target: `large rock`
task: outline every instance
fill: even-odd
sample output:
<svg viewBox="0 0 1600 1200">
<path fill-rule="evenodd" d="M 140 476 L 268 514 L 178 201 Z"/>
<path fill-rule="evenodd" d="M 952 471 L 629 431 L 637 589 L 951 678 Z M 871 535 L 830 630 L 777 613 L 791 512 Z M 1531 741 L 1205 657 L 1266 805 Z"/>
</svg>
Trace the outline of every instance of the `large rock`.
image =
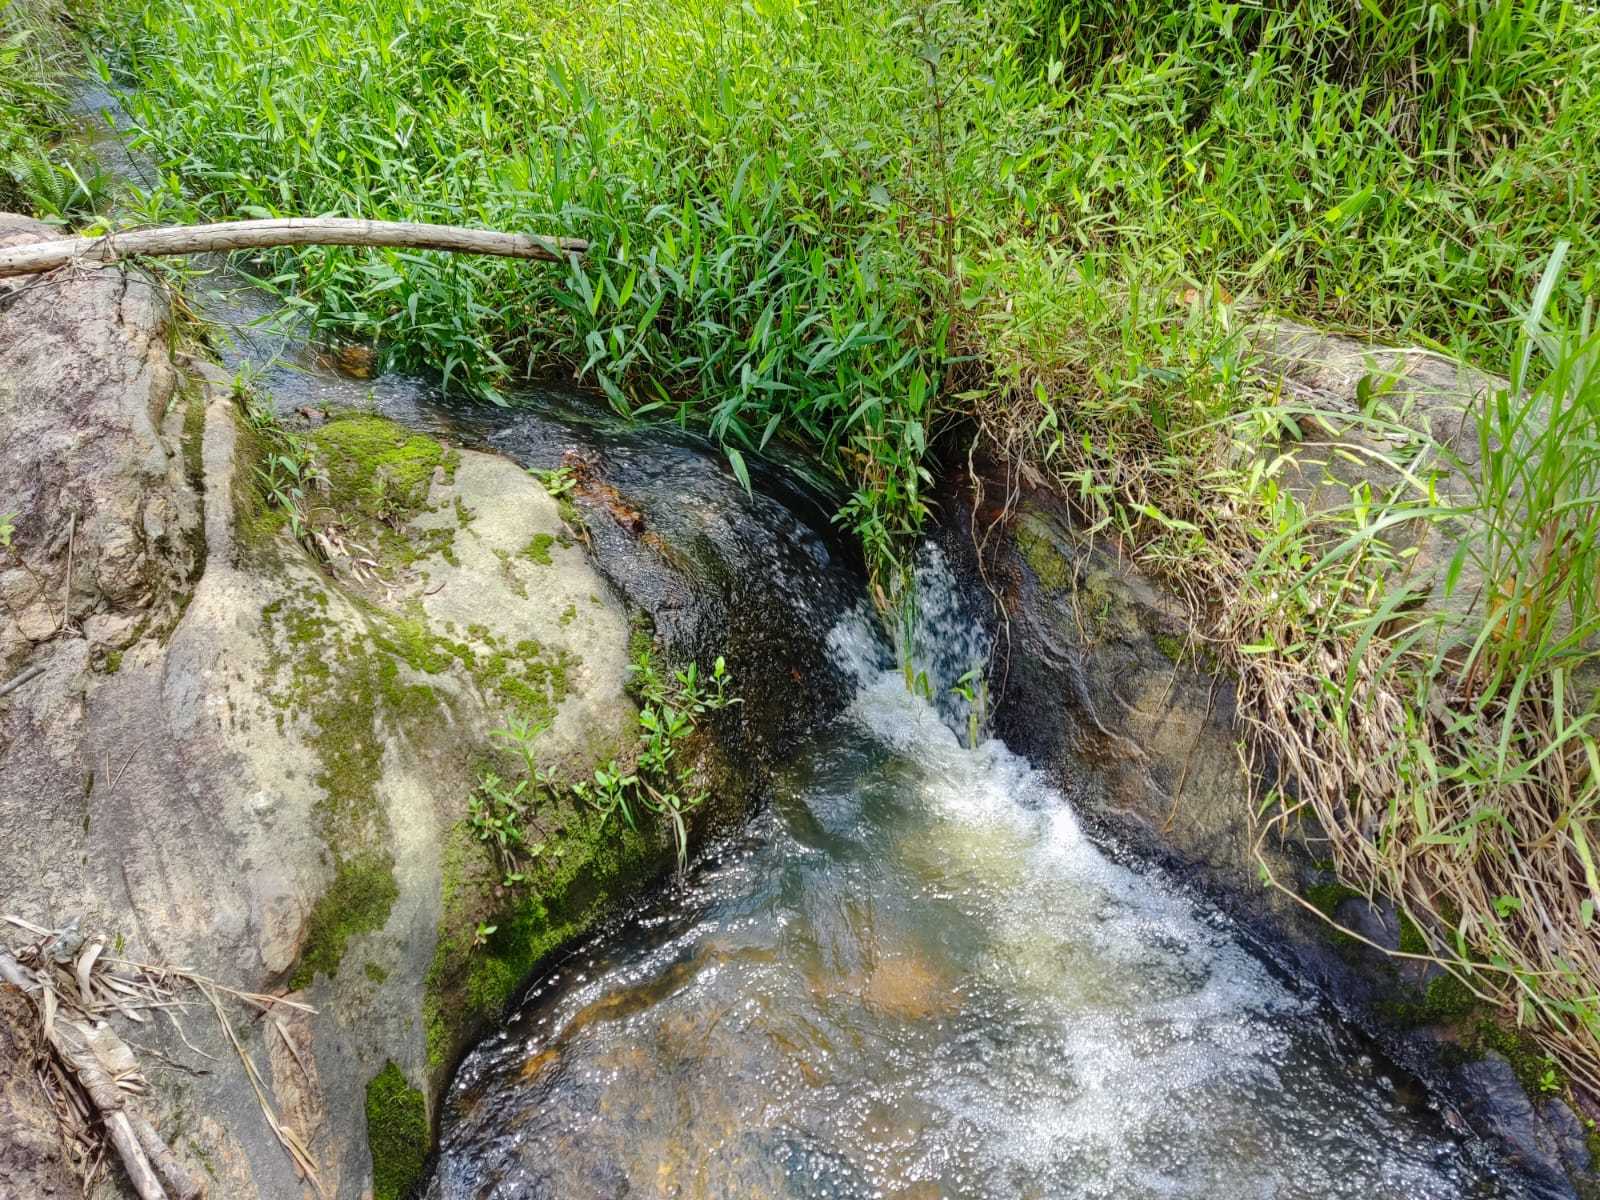
<svg viewBox="0 0 1600 1200">
<path fill-rule="evenodd" d="M 313 534 L 297 539 L 284 510 L 265 501 L 258 471 L 275 450 L 271 423 L 250 418 L 229 383 L 193 360 L 174 370 L 160 293 L 135 275 L 107 269 L 15 288 L 0 304 L 0 512 L 18 513 L 0 620 L 0 658 L 7 672 L 40 672 L 0 700 L 0 824 L 9 836 L 0 864 L 0 910 L 52 927 L 76 914 L 134 959 L 170 963 L 245 990 L 291 996 L 316 1011 L 229 1012 L 234 1033 L 272 1094 L 277 1116 L 306 1142 L 328 1197 L 398 1196 L 421 1164 L 432 1106 L 456 1056 L 545 954 L 577 935 L 618 898 L 650 885 L 671 861 L 660 830 L 634 835 L 553 794 L 540 816 L 547 849 L 525 887 L 508 889 L 464 818 L 480 770 L 515 778 L 517 760 L 492 733 L 510 720 L 525 723 L 538 765 L 556 780 L 580 778 L 637 741 L 636 707 L 625 689 L 633 628 L 626 605 L 591 565 L 553 498 L 524 470 L 498 455 L 454 450 L 369 415 L 332 420 L 304 435 L 329 479 L 304 499 Z M 273 1133 L 222 1029 L 203 1004 L 136 1034 L 157 1064 L 149 1110 L 181 1158 L 213 1179 L 213 1196 L 281 1198 L 311 1193 Z M 72 560 L 69 621 L 57 621 L 69 554 Z M 745 794 L 730 785 L 713 798 L 737 809 Z"/>
<path fill-rule="evenodd" d="M 127 646 L 140 633 L 170 626 L 179 599 L 200 561 L 197 507 L 178 442 L 184 409 L 172 403 L 177 379 L 167 353 L 168 311 L 159 289 L 141 277 L 118 270 L 86 270 L 39 279 L 0 280 L 0 518 L 15 515 L 10 554 L 0 551 L 0 675 L 64 628 L 80 633 L 95 652 Z M 28 219 L 0 213 L 0 247 L 57 237 L 56 229 Z"/>
</svg>

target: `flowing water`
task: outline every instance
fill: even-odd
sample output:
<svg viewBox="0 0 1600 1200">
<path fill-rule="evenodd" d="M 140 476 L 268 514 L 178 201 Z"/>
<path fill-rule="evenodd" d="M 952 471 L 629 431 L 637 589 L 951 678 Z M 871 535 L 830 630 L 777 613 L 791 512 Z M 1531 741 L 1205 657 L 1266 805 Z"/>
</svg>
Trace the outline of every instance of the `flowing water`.
<svg viewBox="0 0 1600 1200">
<path fill-rule="evenodd" d="M 832 653 L 856 684 L 847 713 L 779 775 L 770 804 L 741 836 L 716 850 L 678 888 L 593 942 L 537 984 L 507 1028 L 468 1057 L 447 1100 L 433 1198 L 510 1197 L 995 1197 L 1421 1200 L 1518 1196 L 1340 1024 L 1274 974 L 1221 917 L 1152 875 L 1114 861 L 1084 837 L 1068 806 L 1035 771 L 995 740 L 967 746 L 964 721 L 914 695 L 865 620 L 853 617 L 833 629 Z M 923 672 L 943 695 L 978 650 L 936 562 L 924 570 Z"/>
<path fill-rule="evenodd" d="M 1278 975 L 1226 919 L 1149 868 L 1118 860 L 1085 837 L 1064 798 L 995 740 L 969 745 L 968 705 L 950 690 L 988 649 L 936 555 L 920 570 L 921 611 L 910 646 L 915 693 L 871 623 L 848 605 L 859 584 L 830 557 L 814 494 L 761 466 L 755 496 L 741 498 L 712 454 L 674 435 L 621 430 L 567 396 L 530 394 L 520 414 L 452 404 L 421 379 L 350 379 L 307 345 L 301 329 L 269 320 L 276 302 L 218 264 L 190 289 L 199 311 L 227 333 L 219 348 L 229 367 L 253 371 L 282 408 L 368 406 L 415 426 L 493 445 L 534 466 L 550 467 L 575 440 L 610 458 L 609 469 L 658 525 L 713 548 L 707 576 L 763 584 L 762 620 L 777 606 L 814 628 L 812 673 L 846 681 L 839 719 L 795 748 L 763 808 L 739 835 L 711 849 L 684 879 L 599 935 L 534 984 L 512 1019 L 464 1061 L 446 1099 L 430 1200 L 648 1197 L 809 1198 L 1205 1198 L 1209 1200 L 1509 1200 L 1526 1194 L 1476 1143 L 1453 1134 L 1420 1093 L 1317 1001 Z M 104 120 L 115 99 L 91 90 L 82 97 L 86 139 L 113 171 L 136 181 L 141 168 Z M 737 589 L 726 593 L 716 621 L 756 624 Z"/>
</svg>

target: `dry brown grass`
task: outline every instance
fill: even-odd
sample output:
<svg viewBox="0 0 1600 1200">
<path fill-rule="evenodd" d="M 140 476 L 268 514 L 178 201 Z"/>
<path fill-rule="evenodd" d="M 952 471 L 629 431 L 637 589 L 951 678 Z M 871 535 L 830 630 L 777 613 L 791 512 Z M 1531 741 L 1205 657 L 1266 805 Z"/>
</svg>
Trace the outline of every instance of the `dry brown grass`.
<svg viewBox="0 0 1600 1200">
<path fill-rule="evenodd" d="M 1009 510 L 1023 479 L 1048 485 L 1075 503 L 1085 529 L 1110 538 L 1187 601 L 1194 631 L 1236 681 L 1250 803 L 1260 837 L 1283 836 L 1310 817 L 1325 833 L 1339 879 L 1373 898 L 1390 901 L 1422 938 L 1423 950 L 1389 951 L 1436 962 L 1539 1039 L 1572 1080 L 1600 1095 L 1600 941 L 1591 925 L 1600 896 L 1591 849 L 1600 833 L 1600 757 L 1588 723 L 1596 719 L 1595 699 L 1573 680 L 1593 659 L 1593 648 L 1565 644 L 1561 654 L 1521 653 L 1517 638 L 1548 651 L 1529 626 L 1536 588 L 1521 588 L 1510 607 L 1491 597 L 1463 615 L 1432 611 L 1410 561 L 1377 536 L 1361 536 L 1354 506 L 1311 515 L 1276 482 L 1295 451 L 1276 442 L 1276 395 L 1241 370 L 1243 355 L 1210 373 L 1192 367 L 1218 361 L 1233 313 L 1173 290 L 1154 300 L 1104 294 L 1091 304 L 1060 302 L 1037 315 L 1006 312 L 999 346 L 978 312 L 966 333 L 970 343 L 1014 367 L 978 406 L 980 436 L 1014 472 L 1001 508 Z M 1550 528 L 1567 517 L 1480 491 L 1490 559 L 1509 563 L 1506 546 L 1533 546 L 1523 570 L 1552 577 L 1564 539 Z M 1444 519 L 1444 507 L 1398 488 L 1386 503 L 1417 509 L 1413 524 Z M 1282 452 L 1279 469 L 1250 474 Z M 1163 383 L 1160 369 L 1189 366 Z"/>
</svg>

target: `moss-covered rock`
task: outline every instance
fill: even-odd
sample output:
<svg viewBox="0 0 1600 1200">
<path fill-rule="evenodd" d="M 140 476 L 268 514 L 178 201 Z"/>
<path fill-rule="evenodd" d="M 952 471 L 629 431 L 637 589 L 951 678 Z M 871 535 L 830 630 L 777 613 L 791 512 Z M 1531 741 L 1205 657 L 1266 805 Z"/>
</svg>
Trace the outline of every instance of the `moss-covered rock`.
<svg viewBox="0 0 1600 1200">
<path fill-rule="evenodd" d="M 1018 552 L 1033 573 L 1042 589 L 1049 594 L 1069 589 L 1074 577 L 1074 566 L 1060 550 L 1045 525 L 1035 517 L 1025 514 L 1016 523 L 1013 535 Z"/>
<path fill-rule="evenodd" d="M 410 1085 L 401 1069 L 391 1060 L 368 1082 L 365 1092 L 366 1129 L 373 1169 L 373 1200 L 406 1200 L 419 1180 L 426 1158 L 430 1135 L 425 1100 L 420 1090 Z"/>
<path fill-rule="evenodd" d="M 410 431 L 390 420 L 370 414 L 342 414 L 309 435 L 319 465 L 326 473 L 329 485 L 329 503 L 342 518 L 357 513 L 373 520 L 400 521 L 413 515 L 427 505 L 435 471 L 443 467 L 448 479 L 460 456 L 430 436 Z"/>
<path fill-rule="evenodd" d="M 334 880 L 317 900 L 308 916 L 301 957 L 288 986 L 297 991 L 311 983 L 316 973 L 336 974 L 351 936 L 383 929 L 398 893 L 392 861 L 382 853 L 363 851 L 338 857 Z"/>
<path fill-rule="evenodd" d="M 245 1043 L 261 1060 L 279 1109 L 306 1140 L 330 1197 L 405 1195 L 421 1166 L 442 1071 L 430 1069 L 429 1017 L 446 997 L 450 1047 L 477 1033 L 548 949 L 580 933 L 613 900 L 648 884 L 661 864 L 652 843 L 628 854 L 581 813 L 565 812 L 549 830 L 547 869 L 512 901 L 474 842 L 475 866 L 449 860 L 481 764 L 500 754 L 492 732 L 514 720 L 538 731 L 532 750 L 540 767 L 570 777 L 590 773 L 632 738 L 637 710 L 625 690 L 630 622 L 600 576 L 570 541 L 554 501 L 523 469 L 489 454 L 461 453 L 374 416 L 341 417 L 308 434 L 289 434 L 260 409 L 248 413 L 224 377 L 204 389 L 202 451 L 208 566 L 168 644 L 145 642 L 95 656 L 94 736 L 141 745 L 123 787 L 165 801 L 149 812 L 115 803 L 73 813 L 74 862 L 126 865 L 88 893 L 117 896 L 99 907 L 127 912 L 130 887 L 142 919 L 123 935 L 249 990 L 301 993 L 315 1011 L 285 1019 L 286 1037 Z M 238 1196 L 299 1194 L 292 1164 L 259 1120 L 259 1108 L 244 1076 L 220 1071 L 156 1093 L 157 1112 L 182 1113 L 196 1159 L 215 1166 L 218 1190 Z M 266 491 L 257 469 L 271 452 L 304 455 L 327 479 L 306 488 L 298 509 Z M 498 913 L 500 929 L 487 945 L 473 946 L 477 922 Z M 189 1027 L 184 1033 L 222 1061 L 234 1053 Z M 371 1173 L 363 1153 L 363 1099 L 374 1152 Z M 176 413 L 174 446 L 199 431 Z M 181 1059 L 192 1052 L 178 1040 L 162 1049 Z M 7 907 L 44 918 L 16 896 Z"/>
<path fill-rule="evenodd" d="M 441 1073 L 449 1067 L 478 1030 L 497 1018 L 536 966 L 548 955 L 581 935 L 614 903 L 617 896 L 637 889 L 639 881 L 656 878 L 670 865 L 671 855 L 664 838 L 634 831 L 617 821 L 604 822 L 591 811 L 564 806 L 544 818 L 561 830 L 553 850 L 540 860 L 526 886 L 504 889 L 488 854 L 463 822 L 454 828 L 446 849 L 441 921 L 434 960 L 428 972 L 425 1017 L 430 1070 Z M 480 940 L 478 929 L 494 929 Z"/>
</svg>

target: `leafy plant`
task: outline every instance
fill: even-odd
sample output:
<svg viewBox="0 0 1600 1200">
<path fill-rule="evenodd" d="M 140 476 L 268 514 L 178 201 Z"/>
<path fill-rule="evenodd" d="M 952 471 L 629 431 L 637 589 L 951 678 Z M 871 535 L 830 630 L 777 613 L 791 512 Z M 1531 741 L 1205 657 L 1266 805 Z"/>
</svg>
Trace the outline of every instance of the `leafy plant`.
<svg viewBox="0 0 1600 1200">
<path fill-rule="evenodd" d="M 641 700 L 636 748 L 628 761 L 611 760 L 595 768 L 592 777 L 565 787 L 538 763 L 538 740 L 549 724 L 513 717 L 489 736 L 517 759 L 520 777 L 513 783 L 485 770 L 468 802 L 467 822 L 474 836 L 491 849 L 506 888 L 526 883 L 533 862 L 543 855 L 548 841 L 537 814 L 565 793 L 599 814 L 602 826 L 613 817 L 633 831 L 648 817 L 668 823 L 680 870 L 687 862 L 688 816 L 705 801 L 705 794 L 693 789 L 693 770 L 684 750 L 704 715 L 742 703 L 727 691 L 732 680 L 720 655 L 707 678 L 693 662 L 665 677 L 656 667 L 648 644 L 638 649 L 630 666 L 633 684 Z"/>
<path fill-rule="evenodd" d="M 680 871 L 687 861 L 688 815 L 706 801 L 705 793 L 693 790 L 693 766 L 684 760 L 683 749 L 703 716 L 743 702 L 727 692 L 732 682 L 722 655 L 715 660 L 709 679 L 703 680 L 694 662 L 664 678 L 655 667 L 652 649 L 646 644 L 638 650 L 630 666 L 633 684 L 642 700 L 638 719 L 639 741 L 631 770 L 613 760 L 595 770 L 593 780 L 574 784 L 573 793 L 607 819 L 614 813 L 630 828 L 636 829 L 640 813 L 647 813 L 669 823 Z"/>
<path fill-rule="evenodd" d="M 967 726 L 969 749 L 976 749 L 980 730 L 984 720 L 987 703 L 987 683 L 981 668 L 973 668 L 963 675 L 951 689 L 952 694 L 963 700 L 967 707 Z"/>
<path fill-rule="evenodd" d="M 6 81 L 0 91 L 0 208 L 26 210 L 30 196 L 23 180 L 30 172 L 30 164 L 45 155 L 44 147 L 56 136 L 67 105 L 61 82 L 71 60 L 63 10 L 52 0 L 0 0 L 0 80 Z"/>
<path fill-rule="evenodd" d="M 1292 697 L 1289 721 L 1260 722 L 1256 744 L 1278 755 L 1300 785 L 1300 799 L 1271 794 L 1268 808 L 1282 816 L 1308 806 L 1325 825 L 1341 878 L 1396 901 L 1426 945 L 1478 998 L 1508 1007 L 1579 1079 L 1600 1084 L 1600 1013 L 1594 998 L 1600 963 L 1592 930 L 1600 888 L 1593 833 L 1600 814 L 1600 696 L 1582 682 L 1600 660 L 1600 357 L 1592 300 L 1565 316 L 1554 305 L 1566 247 L 1553 252 L 1533 292 L 1509 385 L 1484 397 L 1476 412 L 1477 462 L 1462 463 L 1450 449 L 1416 434 L 1388 458 L 1396 484 L 1382 492 L 1358 485 L 1347 506 L 1311 517 L 1268 480 L 1261 483 L 1274 535 L 1264 540 L 1230 619 L 1252 636 L 1238 641 L 1242 696 Z M 1456 551 L 1428 565 L 1416 549 L 1430 538 Z"/>
<path fill-rule="evenodd" d="M 10 165 L 10 172 L 37 217 L 59 224 L 73 223 L 106 212 L 116 179 L 95 164 L 55 157 L 41 150 L 14 157 Z"/>
<path fill-rule="evenodd" d="M 512 887 L 526 882 L 530 865 L 544 854 L 547 839 L 536 815 L 539 806 L 550 802 L 558 788 L 549 775 L 537 762 L 537 740 L 550 723 L 513 716 L 489 734 L 491 739 L 513 753 L 520 763 L 523 776 L 512 785 L 490 769 L 480 773 L 478 787 L 468 799 L 467 823 L 474 836 L 489 847 L 502 874 L 502 886 Z"/>
<path fill-rule="evenodd" d="M 266 505 L 285 513 L 295 538 L 305 538 L 308 532 L 306 504 L 309 489 L 326 484 L 326 478 L 299 437 L 282 425 L 270 403 L 259 397 L 247 373 L 235 376 L 233 391 L 248 426 L 264 443 L 254 470 L 257 491 Z"/>
<path fill-rule="evenodd" d="M 576 486 L 572 468 L 567 466 L 563 466 L 551 470 L 534 472 L 549 495 L 557 499 L 569 495 Z"/>
<path fill-rule="evenodd" d="M 15 520 L 18 514 L 14 513 L 0 513 L 0 547 L 10 548 L 15 531 Z"/>
</svg>

